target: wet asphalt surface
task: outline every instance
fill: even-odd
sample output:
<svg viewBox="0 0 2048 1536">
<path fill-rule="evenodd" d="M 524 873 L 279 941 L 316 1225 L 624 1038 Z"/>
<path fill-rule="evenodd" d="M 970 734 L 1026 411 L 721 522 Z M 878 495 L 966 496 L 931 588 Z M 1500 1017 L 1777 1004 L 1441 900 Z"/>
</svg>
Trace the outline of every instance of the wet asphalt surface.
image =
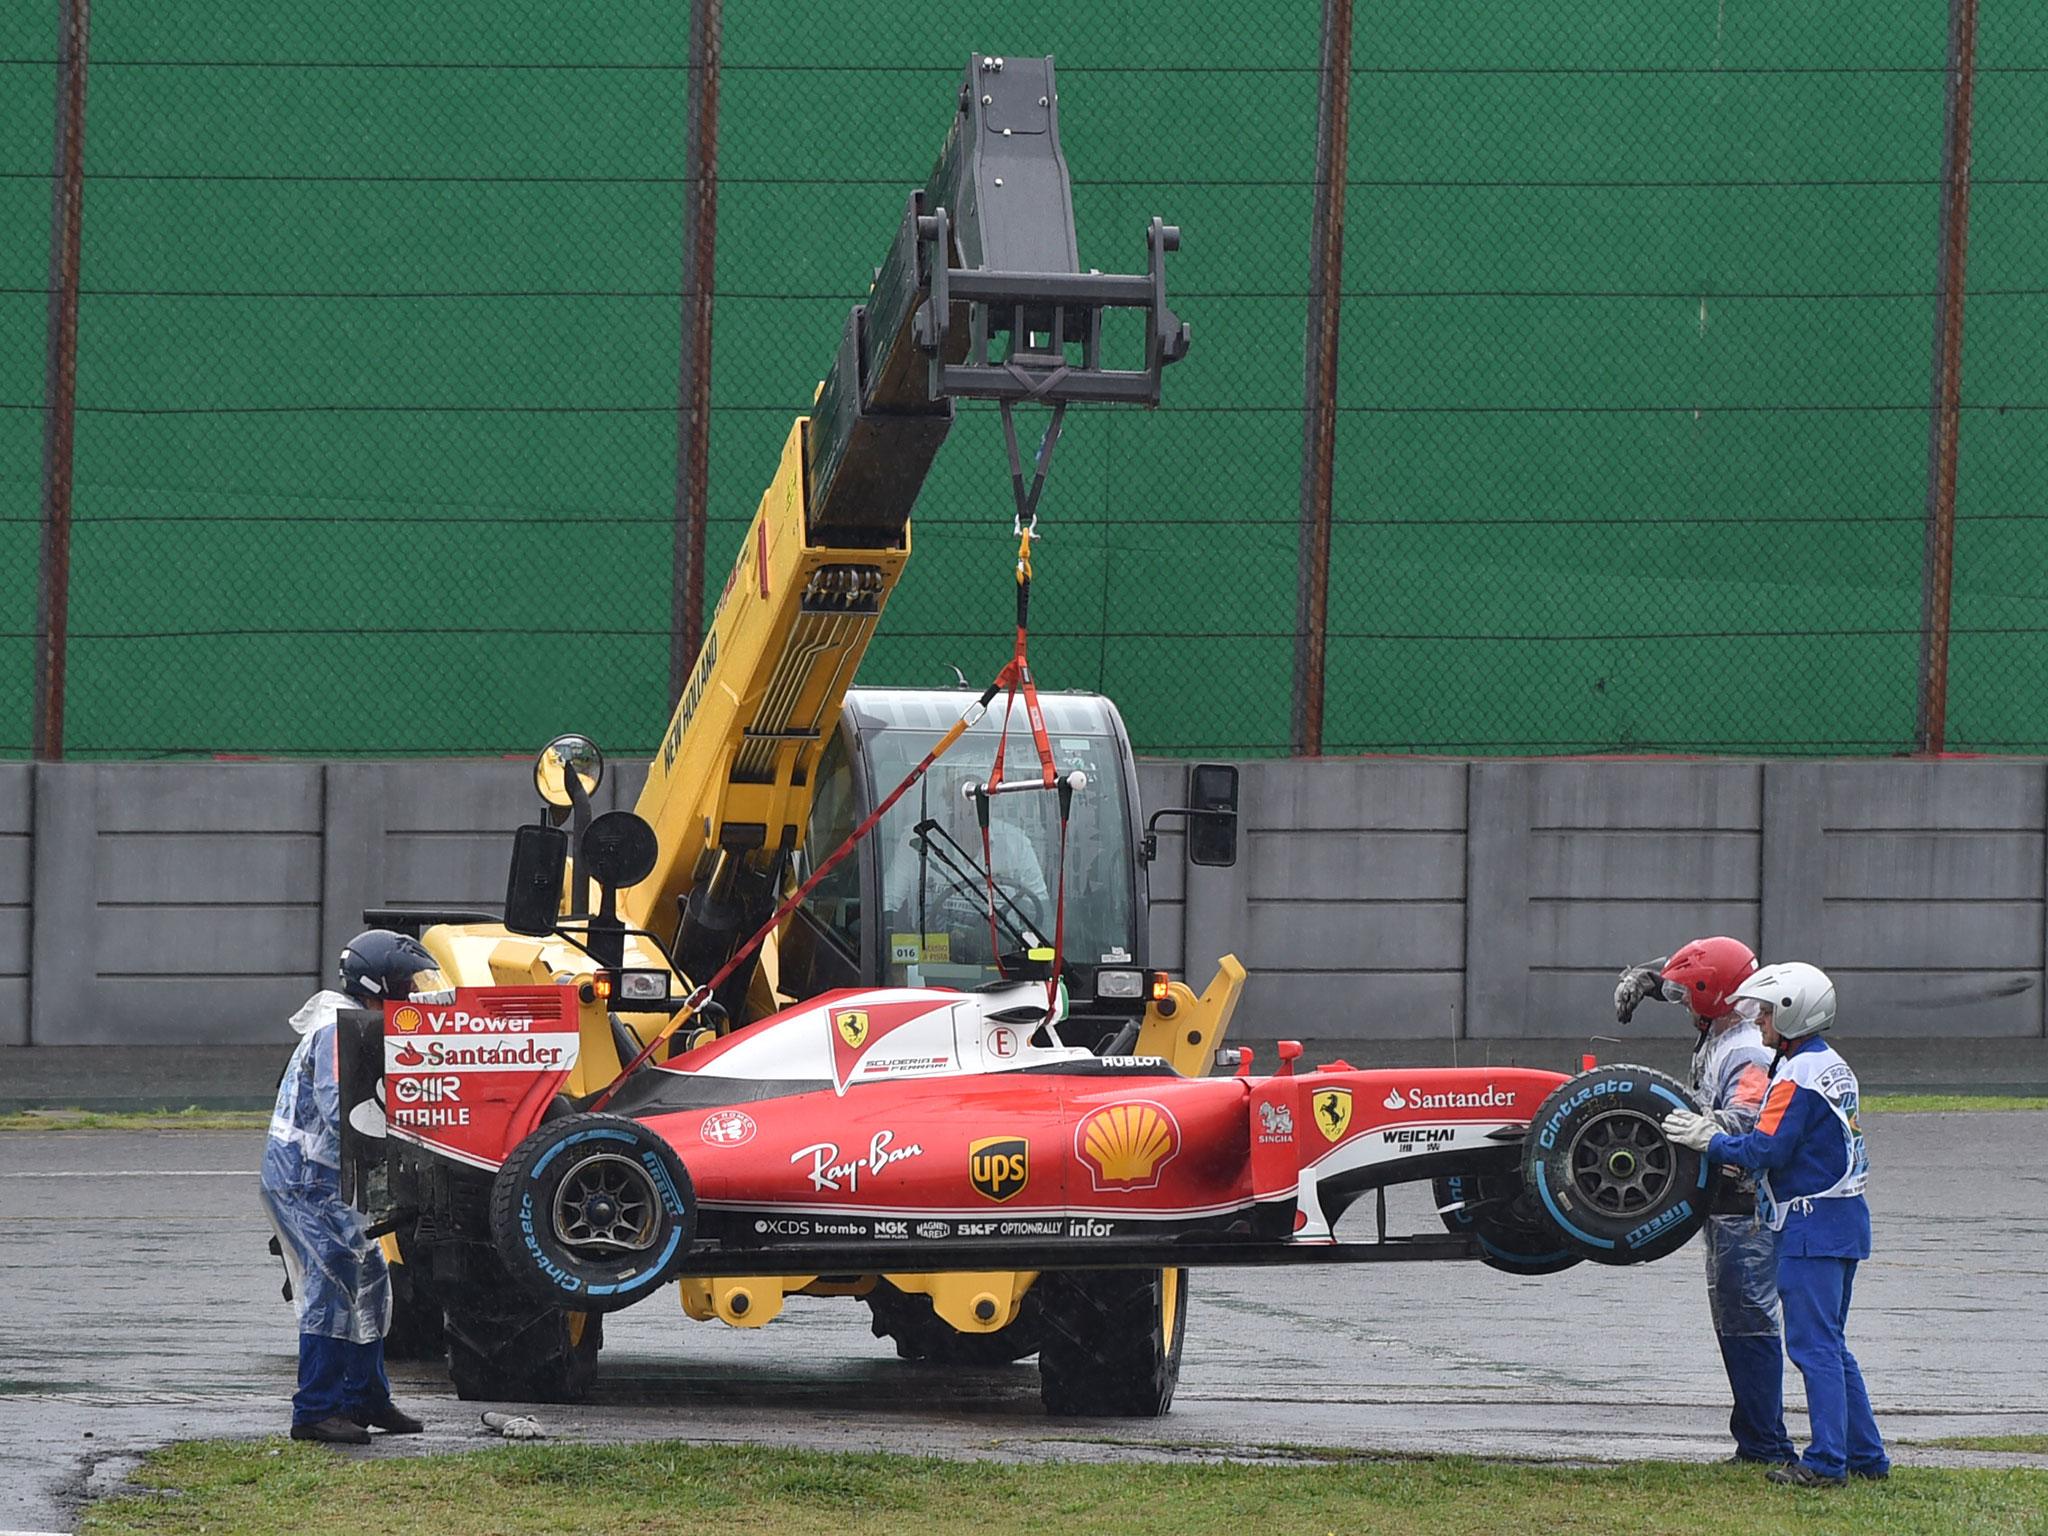
<svg viewBox="0 0 2048 1536">
<path fill-rule="evenodd" d="M 1045 1419 L 1033 1364 L 967 1372 L 901 1364 L 856 1301 L 799 1298 L 764 1331 L 688 1322 L 670 1291 L 610 1320 L 596 1401 L 582 1408 L 531 1408 L 555 1439 L 680 1439 L 1032 1460 L 1289 1456 L 1287 1446 L 1591 1460 L 1725 1456 L 1726 1386 L 1705 1316 L 1698 1247 L 1636 1270 L 1583 1265 L 1549 1279 L 1517 1280 L 1469 1263 L 1196 1272 L 1179 1396 L 1161 1421 Z M 296 1337 L 254 1191 L 260 1133 L 75 1132 L 0 1134 L 0 1530 L 69 1531 L 84 1500 L 115 1487 L 141 1451 L 173 1439 L 281 1433 L 294 1378 Z M 1870 1116 L 1877 1254 L 1860 1272 L 1850 1335 L 1886 1433 L 1896 1443 L 1970 1434 L 2048 1431 L 2048 1113 Z M 346 1455 L 446 1451 L 495 1444 L 433 1366 L 393 1367 L 398 1400 L 428 1420 L 429 1434 Z M 1390 1200 L 1392 1231 L 1433 1229 L 1426 1192 L 1404 1189 Z M 2026 1464 L 1900 1443 L 1894 1452 L 1905 1463 Z M 1343 1230 L 1346 1237 L 1369 1237 L 1369 1204 Z M 1787 1407 L 1804 1409 L 1794 1372 Z"/>
</svg>

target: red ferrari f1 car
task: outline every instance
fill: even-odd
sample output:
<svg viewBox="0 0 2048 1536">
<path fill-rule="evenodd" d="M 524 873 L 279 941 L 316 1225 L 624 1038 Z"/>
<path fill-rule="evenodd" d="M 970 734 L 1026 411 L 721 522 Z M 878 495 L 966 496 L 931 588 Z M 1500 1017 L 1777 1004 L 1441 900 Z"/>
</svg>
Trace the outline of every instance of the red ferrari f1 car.
<svg viewBox="0 0 2048 1536">
<path fill-rule="evenodd" d="M 967 991 L 897 988 L 832 992 L 629 1075 L 595 1113 L 562 1093 L 580 1049 L 573 987 L 465 988 L 449 1004 L 395 1003 L 362 1019 L 354 1054 L 382 1083 L 355 1083 L 384 1102 L 387 1137 L 354 1149 L 387 1165 L 393 1191 L 445 1250 L 484 1249 L 532 1310 L 472 1318 L 470 1327 L 530 1328 L 532 1316 L 570 1317 L 593 1358 L 601 1317 L 681 1279 L 686 1310 L 744 1325 L 766 1320 L 797 1289 L 883 1287 L 889 1304 L 985 1347 L 984 1360 L 1039 1354 L 1045 1404 L 1055 1413 L 1160 1414 L 1171 1401 L 1186 1318 L 1186 1271 L 1200 1266 L 1467 1258 L 1530 1275 L 1583 1261 L 1631 1265 L 1671 1253 L 1699 1227 L 1713 1194 L 1714 1170 L 1658 1131 L 1664 1113 L 1694 1104 L 1681 1085 L 1649 1069 L 1614 1065 L 1573 1076 L 1520 1068 L 1356 1070 L 1341 1061 L 1303 1071 L 1287 1044 L 1277 1074 L 1183 1078 L 1160 1058 L 1098 1055 L 1062 1043 L 1041 982 Z M 1367 1192 L 1430 1180 L 1447 1234 L 1387 1237 L 1384 1200 L 1374 1241 L 1339 1241 L 1336 1221 Z M 469 1395 L 506 1395 L 463 1382 L 462 1317 L 450 1306 L 458 1385 Z"/>
</svg>

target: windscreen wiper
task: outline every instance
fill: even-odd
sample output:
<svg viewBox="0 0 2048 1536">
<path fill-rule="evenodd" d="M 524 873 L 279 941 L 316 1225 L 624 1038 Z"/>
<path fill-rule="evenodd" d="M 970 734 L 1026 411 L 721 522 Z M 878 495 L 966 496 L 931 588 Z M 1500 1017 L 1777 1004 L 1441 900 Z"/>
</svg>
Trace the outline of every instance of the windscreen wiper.
<svg viewBox="0 0 2048 1536">
<path fill-rule="evenodd" d="M 988 909 L 987 884 L 973 879 L 971 856 L 932 818 L 913 826 L 912 837 L 919 847 L 921 859 L 928 855 L 958 894 L 968 897 L 984 910 Z M 1027 948 L 1040 947 L 1043 943 L 1028 915 L 997 885 L 995 895 L 1008 914 L 998 908 L 995 918 Z M 932 832 L 952 846 L 966 862 L 965 867 L 931 837 Z"/>
</svg>

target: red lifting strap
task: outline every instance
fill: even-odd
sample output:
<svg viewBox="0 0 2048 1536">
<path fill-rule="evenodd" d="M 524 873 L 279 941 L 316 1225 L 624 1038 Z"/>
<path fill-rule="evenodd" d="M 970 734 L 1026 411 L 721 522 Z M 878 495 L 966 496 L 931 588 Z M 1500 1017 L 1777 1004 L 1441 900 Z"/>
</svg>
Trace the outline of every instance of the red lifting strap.
<svg viewBox="0 0 2048 1536">
<path fill-rule="evenodd" d="M 1056 1015 L 1059 980 L 1063 958 L 1064 864 L 1073 789 L 1060 778 L 1043 719 L 1042 709 L 1028 657 L 1028 611 L 1032 577 L 1031 544 L 1035 534 L 1029 526 L 1021 526 L 1017 561 L 1018 619 L 1013 657 L 996 679 L 996 686 L 1007 690 L 1004 717 L 987 785 L 976 801 L 983 846 L 987 912 L 991 948 L 998 970 L 1002 971 L 1000 935 L 997 924 L 990 810 L 991 801 L 1002 781 L 1008 735 L 1018 695 L 1022 695 L 1045 789 L 1058 788 L 1061 832 L 1059 845 L 1052 968 L 1048 979 L 1047 1023 Z"/>
<path fill-rule="evenodd" d="M 1030 544 L 1034 534 L 1027 528 L 1021 530 L 1017 569 L 1018 621 L 1014 653 L 997 677 L 904 778 L 710 978 L 691 993 L 682 1009 L 648 1042 L 591 1103 L 592 1110 L 602 1110 L 626 1079 L 650 1059 L 659 1046 L 692 1017 L 876 825 L 958 739 L 984 716 L 997 691 L 1006 691 L 1006 709 L 989 780 L 977 800 L 982 833 L 992 954 L 1001 970 L 988 813 L 989 800 L 1001 781 L 1005 746 L 1018 692 L 1022 692 L 1045 788 L 1059 791 L 1061 829 L 1052 970 L 1048 982 L 1047 1023 L 1055 1017 L 1063 952 L 1064 868 L 1072 789 L 1057 773 L 1028 656 L 1028 612 L 1031 575 Z"/>
<path fill-rule="evenodd" d="M 990 685 L 884 799 L 872 811 L 710 978 L 691 993 L 683 1008 L 661 1029 L 600 1093 L 590 1107 L 601 1111 L 626 1079 L 648 1061 L 659 1046 L 713 997 L 716 991 L 794 911 L 834 867 L 840 863 L 900 799 L 969 728 L 982 718 L 1001 684 L 1000 678 Z"/>
</svg>

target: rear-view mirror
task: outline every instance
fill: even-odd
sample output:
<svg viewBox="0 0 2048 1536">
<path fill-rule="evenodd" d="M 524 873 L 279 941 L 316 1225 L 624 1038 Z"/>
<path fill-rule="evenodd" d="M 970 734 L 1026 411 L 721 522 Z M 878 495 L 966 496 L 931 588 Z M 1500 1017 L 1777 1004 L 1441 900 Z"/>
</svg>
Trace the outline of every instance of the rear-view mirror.
<svg viewBox="0 0 2048 1536">
<path fill-rule="evenodd" d="M 621 889 L 638 883 L 653 871 L 659 856 L 658 836 L 644 819 L 630 811 L 611 811 L 595 818 L 583 835 L 580 846 L 580 869 L 607 890 Z"/>
<path fill-rule="evenodd" d="M 514 933 L 538 937 L 552 933 L 559 918 L 569 835 L 561 828 L 529 823 L 515 829 L 504 911 L 504 925 Z"/>
<path fill-rule="evenodd" d="M 1239 770 L 1232 764 L 1196 763 L 1189 769 L 1187 852 L 1190 863 L 1207 866 L 1231 866 L 1237 861 Z"/>
</svg>

